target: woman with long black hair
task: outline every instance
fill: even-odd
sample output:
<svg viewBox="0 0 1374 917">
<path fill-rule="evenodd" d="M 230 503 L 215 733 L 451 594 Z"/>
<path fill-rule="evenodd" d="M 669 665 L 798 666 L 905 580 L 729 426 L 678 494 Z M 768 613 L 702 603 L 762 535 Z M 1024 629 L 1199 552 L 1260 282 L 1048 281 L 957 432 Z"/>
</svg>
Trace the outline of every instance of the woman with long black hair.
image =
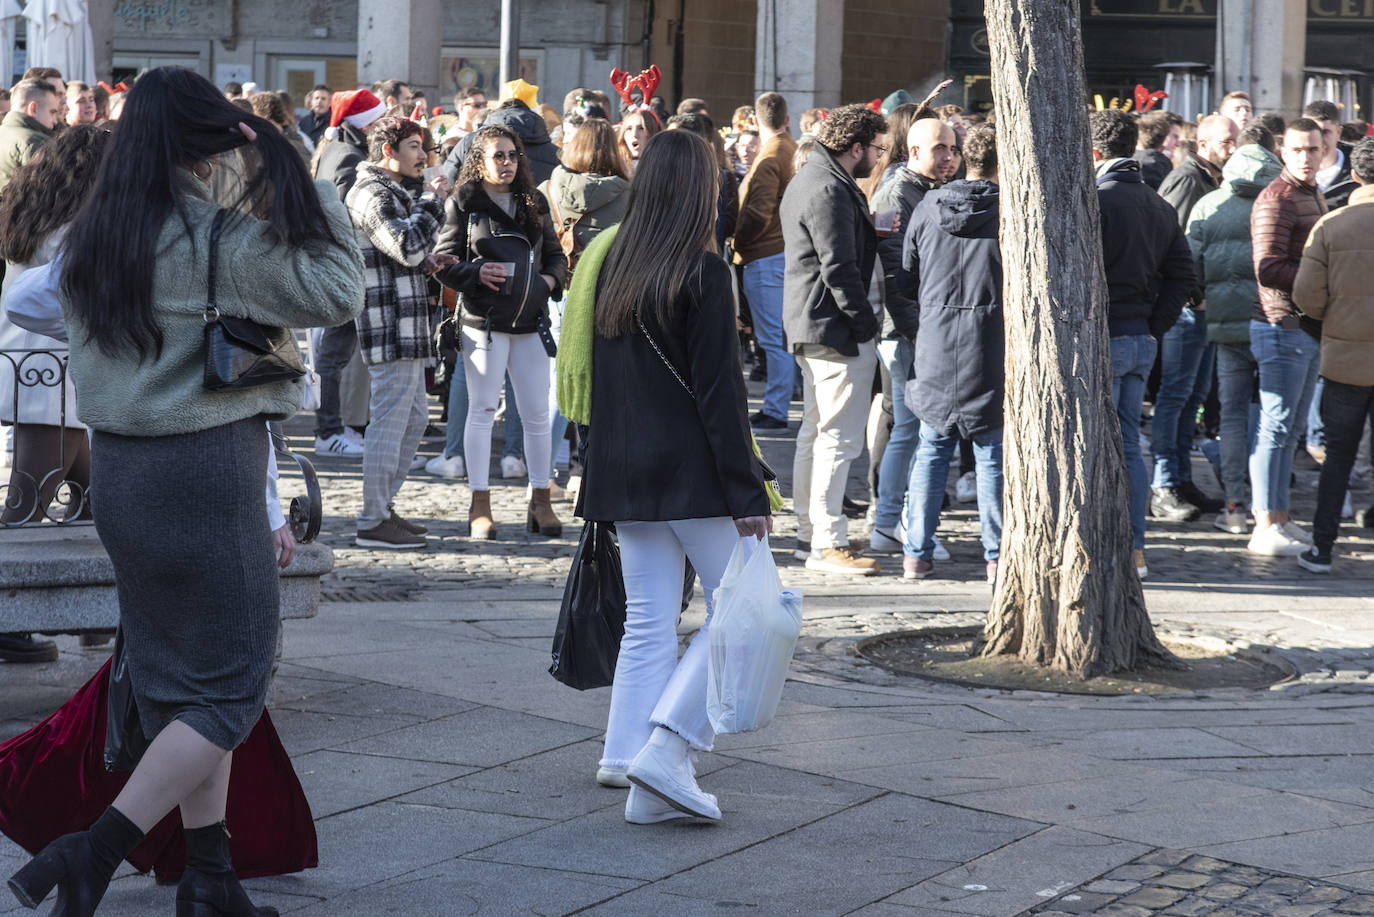
<svg viewBox="0 0 1374 917">
<path fill-rule="evenodd" d="M 89 830 L 59 837 L 9 880 L 19 901 L 33 908 L 57 886 L 56 916 L 92 915 L 119 863 L 172 808 L 179 807 L 187 845 L 187 867 L 176 893 L 178 917 L 276 915 L 251 903 L 233 871 L 224 819 L 232 750 L 247 737 L 263 710 L 279 628 L 277 563 L 263 495 L 268 449 L 265 419 L 286 419 L 300 407 L 303 391 L 299 379 L 225 391 L 209 391 L 203 378 L 209 253 L 216 246 L 218 270 L 214 293 L 219 313 L 273 327 L 333 326 L 354 316 L 362 306 L 363 267 L 346 211 L 331 188 L 314 187 L 298 154 L 275 127 L 227 102 L 211 83 L 188 69 L 158 68 L 138 78 L 90 198 L 72 224 L 61 254 L 61 297 L 81 418 L 92 430 L 91 471 L 97 531 L 114 565 L 127 662 L 142 730 L 152 740 L 119 796 Z M 217 244 L 211 233 L 219 211 L 209 188 L 217 156 L 239 149 L 249 166 L 239 207 L 226 210 Z"/>
<path fill-rule="evenodd" d="M 582 491 L 583 517 L 616 524 L 627 596 L 627 619 L 615 674 L 599 781 L 614 786 L 618 775 L 632 783 L 625 814 L 628 822 L 642 824 L 689 816 L 720 819 L 716 799 L 696 786 L 688 750 L 710 750 L 714 737 L 706 711 L 707 656 L 712 594 L 740 537 L 766 535 L 772 527 L 762 468 L 752 449 L 745 383 L 740 365 L 730 270 L 715 248 L 718 163 L 709 143 L 687 130 L 671 130 L 649 139 L 630 189 L 626 215 L 604 255 L 595 283 L 594 336 L 591 345 L 590 437 Z M 681 605 L 684 561 L 691 560 L 708 598 L 708 618 L 679 662 L 676 628 Z M 580 270 L 603 257 L 593 246 L 583 258 Z"/>
</svg>

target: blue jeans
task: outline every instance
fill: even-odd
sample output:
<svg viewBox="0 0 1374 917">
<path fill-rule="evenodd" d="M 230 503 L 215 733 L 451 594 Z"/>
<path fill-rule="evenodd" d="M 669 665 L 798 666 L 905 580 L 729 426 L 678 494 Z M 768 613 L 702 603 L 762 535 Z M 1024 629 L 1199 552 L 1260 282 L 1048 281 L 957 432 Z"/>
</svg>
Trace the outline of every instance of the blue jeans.
<svg viewBox="0 0 1374 917">
<path fill-rule="evenodd" d="M 1247 343 L 1218 343 L 1216 361 L 1220 412 L 1219 435 L 1220 459 L 1219 478 L 1222 482 L 1226 501 L 1231 504 L 1245 505 L 1249 497 L 1248 462 L 1254 448 L 1259 409 L 1253 402 L 1257 365 Z"/>
<path fill-rule="evenodd" d="M 893 426 L 879 467 L 878 488 L 874 527 L 888 534 L 896 527 L 901 515 L 911 473 L 912 462 L 916 451 L 920 422 L 906 405 L 904 391 L 913 363 L 913 344 L 905 338 L 885 339 L 878 343 L 878 357 L 890 376 L 893 408 Z"/>
<path fill-rule="evenodd" d="M 1159 344 L 1161 372 L 1152 425 L 1152 451 L 1154 458 L 1154 488 L 1174 488 L 1191 481 L 1191 450 L 1195 434 L 1197 409 L 1210 392 L 1216 345 L 1208 344 L 1205 312 L 1185 308 L 1178 320 Z"/>
<path fill-rule="evenodd" d="M 951 458 L 960 441 L 957 431 L 947 435 L 936 433 L 932 427 L 922 424 L 919 429 L 919 444 L 911 471 L 907 534 L 904 554 L 926 560 L 933 559 L 935 534 L 946 489 Z M 1002 528 L 1002 451 L 1003 429 L 999 428 L 973 435 L 978 503 L 984 559 L 993 562 L 999 557 Z"/>
<path fill-rule="evenodd" d="M 1325 426 L 1321 409 L 1323 390 L 1327 380 L 1319 375 L 1313 392 L 1307 417 L 1306 434 L 1306 441 L 1309 448 L 1326 446 L 1326 437 Z"/>
<path fill-rule="evenodd" d="M 1149 497 L 1149 479 L 1140 446 L 1141 413 L 1146 382 L 1152 369 L 1157 347 L 1156 341 L 1150 335 L 1125 335 L 1110 338 L 1112 377 L 1112 395 L 1119 422 L 1128 484 L 1133 548 L 1143 551 L 1146 509 Z"/>
<path fill-rule="evenodd" d="M 780 420 L 787 420 L 789 405 L 796 377 L 795 362 L 785 348 L 782 322 L 784 255 L 780 254 L 758 259 L 743 265 L 743 285 L 752 315 L 754 332 L 760 347 L 766 355 L 767 380 L 762 408 L 763 413 Z"/>
<path fill-rule="evenodd" d="M 1251 347 L 1258 365 L 1260 385 L 1260 414 L 1256 445 L 1249 462 L 1253 494 L 1252 509 L 1265 512 L 1288 512 L 1292 466 L 1298 439 L 1305 426 L 1319 368 L 1319 342 L 1301 329 L 1283 329 L 1277 326 L 1252 320 L 1250 324 Z"/>
<path fill-rule="evenodd" d="M 449 382 L 448 405 L 448 418 L 445 434 L 444 457 L 465 457 L 464 444 L 465 423 L 469 406 L 469 399 L 464 362 L 458 358 Z M 523 429 L 510 380 L 508 375 L 505 381 L 506 412 L 505 417 L 505 439 L 502 456 L 515 456 L 523 459 Z"/>
</svg>

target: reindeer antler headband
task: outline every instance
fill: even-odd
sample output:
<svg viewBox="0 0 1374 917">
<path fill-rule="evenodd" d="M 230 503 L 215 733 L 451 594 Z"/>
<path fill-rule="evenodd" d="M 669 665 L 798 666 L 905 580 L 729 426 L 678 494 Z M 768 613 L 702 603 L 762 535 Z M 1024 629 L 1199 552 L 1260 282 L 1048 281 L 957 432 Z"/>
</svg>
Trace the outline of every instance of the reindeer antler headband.
<svg viewBox="0 0 1374 917">
<path fill-rule="evenodd" d="M 628 110 L 647 112 L 657 118 L 649 104 L 655 90 L 661 81 L 662 75 L 657 65 L 653 65 L 633 77 L 616 67 L 610 72 L 610 83 L 624 101 Z M 632 93 L 636 88 L 641 92 L 642 102 L 638 103 L 634 101 Z"/>
</svg>

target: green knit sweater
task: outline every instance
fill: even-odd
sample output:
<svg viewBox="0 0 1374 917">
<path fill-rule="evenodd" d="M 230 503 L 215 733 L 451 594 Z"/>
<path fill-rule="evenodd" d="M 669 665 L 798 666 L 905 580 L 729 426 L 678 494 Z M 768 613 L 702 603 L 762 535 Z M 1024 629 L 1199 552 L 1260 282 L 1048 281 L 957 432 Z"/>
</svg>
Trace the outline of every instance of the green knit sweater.
<svg viewBox="0 0 1374 917">
<path fill-rule="evenodd" d="M 594 331 L 595 296 L 600 269 L 619 230 L 617 223 L 602 231 L 584 250 L 579 260 L 565 304 L 556 362 L 556 395 L 560 412 L 574 423 L 589 425 L 592 400 L 592 366 Z"/>
</svg>

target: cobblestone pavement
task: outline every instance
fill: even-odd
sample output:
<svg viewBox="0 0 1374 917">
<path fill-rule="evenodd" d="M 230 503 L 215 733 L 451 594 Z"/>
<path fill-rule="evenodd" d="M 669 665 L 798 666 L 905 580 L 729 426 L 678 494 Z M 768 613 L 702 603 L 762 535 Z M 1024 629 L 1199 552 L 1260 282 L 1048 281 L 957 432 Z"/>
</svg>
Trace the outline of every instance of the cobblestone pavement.
<svg viewBox="0 0 1374 917">
<path fill-rule="evenodd" d="M 968 688 L 893 675 L 853 655 L 853 643 L 867 635 L 934 624 L 978 624 L 989 600 L 973 508 L 956 503 L 940 531 L 954 558 L 924 583 L 903 582 L 891 557 L 880 576 L 854 580 L 809 572 L 791 556 L 794 516 L 781 514 L 773 544 L 785 584 L 805 591 L 805 630 L 777 718 L 760 732 L 722 736 L 697 765 L 704 788 L 720 796 L 722 824 L 631 827 L 623 822 L 624 795 L 593 783 L 610 692 L 568 690 L 545 675 L 559 598 L 578 531 L 566 502 L 557 506 L 568 527 L 563 539 L 532 538 L 523 531 L 524 482 L 492 481 L 500 538 L 475 545 L 466 538 L 467 485 L 416 474 L 398 496 L 397 511 L 430 525 L 431 545 L 420 553 L 365 551 L 350 545 L 360 492 L 358 461 L 317 459 L 326 505 L 323 541 L 337 552 L 317 618 L 287 621 L 271 712 L 315 813 L 321 848 L 319 869 L 247 882 L 256 902 L 301 917 L 480 914 L 698 915 L 730 912 L 871 917 L 1050 914 L 1308 915 L 1374 913 L 1374 684 L 1374 545 L 1364 531 L 1340 542 L 1335 575 L 1310 577 L 1290 562 L 1255 558 L 1205 520 L 1185 525 L 1150 524 L 1146 602 L 1162 634 L 1223 646 L 1272 646 L 1297 666 L 1302 677 L 1267 691 L 1220 689 L 1190 695 L 1098 697 Z M 103 661 L 104 653 L 62 636 L 57 664 L 0 667 L 0 740 L 27 729 L 66 699 Z M 171 911 L 171 891 L 125 869 L 112 885 L 100 917 L 135 917 Z M 761 444 L 787 486 L 793 429 Z M 688 640 L 705 616 L 699 592 L 678 630 Z M 23 851 L 0 839 L 0 876 L 24 862 Z M 1296 510 L 1310 514 L 1313 471 L 1303 467 Z M 308 448 L 309 419 L 288 425 L 296 448 Z M 0 915 L 21 912 L 0 897 Z M 850 495 L 865 493 L 857 470 Z"/>
<path fill-rule="evenodd" d="M 1374 895 L 1332 884 L 1276 874 L 1178 850 L 1159 849 L 1119 867 L 1078 888 L 1066 892 L 1032 912 L 1047 917 L 1093 914 L 1105 917 L 1145 917 L 1156 914 L 1184 917 L 1323 917 L 1327 915 L 1374 915 Z"/>
</svg>

